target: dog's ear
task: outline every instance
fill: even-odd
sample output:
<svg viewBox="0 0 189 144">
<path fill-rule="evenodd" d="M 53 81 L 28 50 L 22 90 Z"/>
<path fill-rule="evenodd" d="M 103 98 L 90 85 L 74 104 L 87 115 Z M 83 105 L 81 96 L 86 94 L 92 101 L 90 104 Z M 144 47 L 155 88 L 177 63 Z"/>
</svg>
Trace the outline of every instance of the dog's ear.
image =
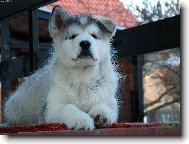
<svg viewBox="0 0 189 144">
<path fill-rule="evenodd" d="M 94 16 L 97 21 L 101 23 L 109 34 L 114 35 L 115 34 L 116 22 L 113 20 L 105 17 L 99 16 Z"/>
<path fill-rule="evenodd" d="M 53 37 L 54 34 L 58 33 L 58 31 L 60 31 L 63 27 L 66 22 L 66 21 L 70 16 L 70 14 L 64 10 L 64 9 L 59 6 L 54 6 L 53 11 L 52 9 L 52 14 L 49 21 L 49 30 L 52 37 Z"/>
</svg>

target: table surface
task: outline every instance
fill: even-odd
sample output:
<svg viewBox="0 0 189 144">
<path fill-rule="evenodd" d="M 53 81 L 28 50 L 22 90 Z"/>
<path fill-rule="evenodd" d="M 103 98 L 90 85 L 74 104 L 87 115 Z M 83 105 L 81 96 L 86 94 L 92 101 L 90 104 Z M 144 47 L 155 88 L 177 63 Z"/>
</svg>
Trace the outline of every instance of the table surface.
<svg viewBox="0 0 189 144">
<path fill-rule="evenodd" d="M 165 127 L 159 127 L 141 128 L 116 128 L 102 129 L 98 129 L 89 131 L 83 130 L 69 130 L 51 131 L 31 132 L 27 132 L 11 133 L 1 133 L 2 135 L 17 136 L 178 136 L 176 137 L 181 136 L 181 127 L 179 126 L 169 126 Z"/>
</svg>

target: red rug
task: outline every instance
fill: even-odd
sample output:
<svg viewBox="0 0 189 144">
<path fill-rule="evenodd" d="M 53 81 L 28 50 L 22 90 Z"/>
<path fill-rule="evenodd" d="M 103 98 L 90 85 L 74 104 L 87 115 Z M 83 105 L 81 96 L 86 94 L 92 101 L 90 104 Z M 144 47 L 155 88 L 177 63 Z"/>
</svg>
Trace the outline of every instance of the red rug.
<svg viewBox="0 0 189 144">
<path fill-rule="evenodd" d="M 48 124 L 41 124 L 25 125 L 12 126 L 6 127 L 0 127 L 0 133 L 9 133 L 26 132 L 30 132 L 47 131 L 54 131 L 65 130 L 69 130 L 65 124 L 55 123 L 52 123 Z M 111 125 L 106 127 L 96 127 L 96 129 L 100 129 L 113 128 L 126 128 L 143 127 L 158 127 L 162 125 L 159 123 L 144 123 L 146 124 L 142 123 L 115 123 Z"/>
</svg>

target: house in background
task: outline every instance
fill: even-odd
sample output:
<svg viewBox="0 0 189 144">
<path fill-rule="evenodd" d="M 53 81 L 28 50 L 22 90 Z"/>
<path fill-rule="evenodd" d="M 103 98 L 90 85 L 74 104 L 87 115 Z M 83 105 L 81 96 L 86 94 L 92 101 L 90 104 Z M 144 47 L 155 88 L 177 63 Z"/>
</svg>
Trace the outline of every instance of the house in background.
<svg viewBox="0 0 189 144">
<path fill-rule="evenodd" d="M 124 8 L 123 3 L 122 3 L 118 0 L 103 0 L 105 1 L 95 0 L 91 1 L 87 0 L 58 0 L 58 1 L 48 5 L 47 5 L 43 7 L 49 10 L 52 10 L 55 5 L 58 5 L 65 9 L 67 11 L 73 14 L 78 14 L 78 13 L 105 16 L 115 20 L 117 23 L 117 25 L 123 27 L 128 28 L 136 26 L 138 23 L 136 19 L 134 17 L 131 12 Z"/>
<path fill-rule="evenodd" d="M 49 35 L 48 28 L 48 22 L 49 16 L 54 5 L 59 5 L 71 13 L 74 14 L 82 13 L 87 14 L 92 14 L 104 16 L 111 18 L 117 21 L 118 27 L 123 27 L 128 28 L 136 26 L 138 23 L 134 17 L 129 11 L 125 9 L 122 3 L 118 0 L 95 1 L 83 0 L 60 0 L 53 3 L 38 9 L 38 22 L 39 44 L 39 53 L 43 53 L 48 52 L 51 47 L 51 39 Z M 139 112 L 138 114 L 139 108 L 138 104 L 139 102 L 137 98 L 136 100 L 137 95 L 136 90 L 136 84 L 135 77 L 136 75 L 134 69 L 135 67 L 132 65 L 133 61 L 131 57 L 127 58 L 122 58 L 117 60 L 120 65 L 120 69 L 123 74 L 127 76 L 126 82 L 122 82 L 120 90 L 120 98 L 123 103 L 120 103 L 121 107 L 119 121 L 124 121 L 131 122 L 142 121 L 138 119 Z M 28 13 L 23 13 L 12 17 L 10 20 L 8 33 L 10 34 L 10 59 L 15 57 L 29 54 L 29 38 Z M 10 83 L 10 88 L 12 92 L 18 83 L 17 79 L 16 81 Z M 2 46 L 2 42 L 0 38 L 0 50 Z M 43 60 L 39 59 L 41 60 L 36 60 L 42 62 Z M 44 59 L 46 57 L 44 54 Z"/>
</svg>

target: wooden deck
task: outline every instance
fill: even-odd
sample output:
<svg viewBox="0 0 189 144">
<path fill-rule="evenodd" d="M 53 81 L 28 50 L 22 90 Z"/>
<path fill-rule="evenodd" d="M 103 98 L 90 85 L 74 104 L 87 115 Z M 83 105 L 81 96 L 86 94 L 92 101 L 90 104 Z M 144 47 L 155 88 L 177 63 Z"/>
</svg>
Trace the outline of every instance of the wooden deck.
<svg viewBox="0 0 189 144">
<path fill-rule="evenodd" d="M 80 130 L 71 130 L 53 131 L 49 131 L 33 132 L 29 132 L 11 133 L 1 133 L 2 135 L 17 136 L 178 136 L 176 137 L 181 136 L 181 127 L 179 126 L 170 126 L 166 127 L 161 127 L 139 128 L 118 128 L 102 129 L 98 129 L 90 131 Z"/>
</svg>

